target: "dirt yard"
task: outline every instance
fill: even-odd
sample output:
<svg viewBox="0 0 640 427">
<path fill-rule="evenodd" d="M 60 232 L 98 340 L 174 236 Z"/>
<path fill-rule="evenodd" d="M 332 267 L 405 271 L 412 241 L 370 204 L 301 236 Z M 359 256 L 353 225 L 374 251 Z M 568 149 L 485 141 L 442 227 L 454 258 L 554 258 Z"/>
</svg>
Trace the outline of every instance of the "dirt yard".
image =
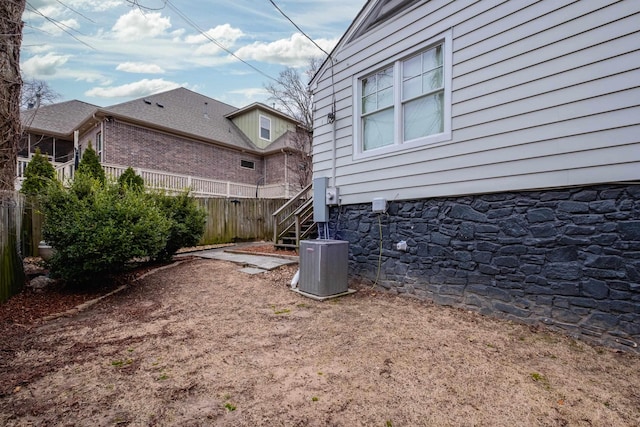
<svg viewBox="0 0 640 427">
<path fill-rule="evenodd" d="M 77 315 L 13 327 L 0 344 L 0 426 L 15 426 L 481 426 L 640 426 L 640 357 L 589 345 L 554 333 L 382 293 L 354 283 L 359 292 L 347 297 L 318 303 L 286 289 L 296 266 L 252 276 L 241 272 L 236 264 L 212 260 L 187 259 L 178 265 L 151 274 Z"/>
</svg>

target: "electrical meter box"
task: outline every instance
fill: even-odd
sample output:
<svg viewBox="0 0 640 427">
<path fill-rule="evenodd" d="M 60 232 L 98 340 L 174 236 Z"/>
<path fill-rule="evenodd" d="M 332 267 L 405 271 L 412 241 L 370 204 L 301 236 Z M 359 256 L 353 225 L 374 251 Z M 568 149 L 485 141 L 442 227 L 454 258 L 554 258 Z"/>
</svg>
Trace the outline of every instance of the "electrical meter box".
<svg viewBox="0 0 640 427">
<path fill-rule="evenodd" d="M 298 288 L 302 292 L 321 297 L 329 296 L 348 292 L 348 242 L 339 240 L 302 240 L 300 244 L 300 274 Z"/>
</svg>

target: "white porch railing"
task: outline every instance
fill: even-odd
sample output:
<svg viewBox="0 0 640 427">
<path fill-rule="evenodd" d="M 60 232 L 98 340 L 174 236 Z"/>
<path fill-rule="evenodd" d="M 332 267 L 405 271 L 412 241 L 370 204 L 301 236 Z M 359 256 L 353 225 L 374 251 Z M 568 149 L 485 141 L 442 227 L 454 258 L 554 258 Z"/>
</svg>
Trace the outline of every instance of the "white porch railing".
<svg viewBox="0 0 640 427">
<path fill-rule="evenodd" d="M 148 188 L 173 192 L 178 192 L 189 188 L 194 196 L 203 197 L 264 198 L 289 198 L 291 192 L 297 190 L 285 184 L 257 185 L 238 183 L 227 181 L 208 179 L 141 168 L 134 168 L 135 172 L 142 177 Z M 74 177 L 74 160 L 64 163 L 52 163 L 57 171 L 59 181 L 66 182 Z M 103 164 L 106 175 L 116 179 L 126 170 L 126 166 Z M 19 157 L 17 171 L 18 176 L 16 188 L 19 189 L 24 178 L 24 171 L 30 159 Z"/>
<path fill-rule="evenodd" d="M 267 198 L 288 198 L 290 190 L 285 184 L 277 184 L 261 186 L 195 177 L 187 175 L 175 174 L 140 168 L 134 168 L 134 171 L 143 178 L 145 185 L 149 188 L 177 192 L 189 188 L 194 196 L 205 197 Z M 107 175 L 117 179 L 127 168 L 126 166 L 103 164 L 103 167 Z"/>
</svg>

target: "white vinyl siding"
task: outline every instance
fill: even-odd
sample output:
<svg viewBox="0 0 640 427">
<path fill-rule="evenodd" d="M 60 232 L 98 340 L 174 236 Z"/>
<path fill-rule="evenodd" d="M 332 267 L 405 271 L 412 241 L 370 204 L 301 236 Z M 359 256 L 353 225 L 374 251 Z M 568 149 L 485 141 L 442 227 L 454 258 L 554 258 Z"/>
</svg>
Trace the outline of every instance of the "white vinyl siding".
<svg viewBox="0 0 640 427">
<path fill-rule="evenodd" d="M 576 1 L 532 2 L 521 0 L 446 1 L 431 0 L 347 43 L 343 43 L 334 53 L 336 61 L 332 74 L 327 66 L 315 79 L 314 175 L 331 177 L 335 164 L 335 185 L 339 187 L 343 204 L 368 203 L 376 196 L 394 200 L 592 184 L 615 181 L 640 180 L 640 1 Z M 444 106 L 451 109 L 451 139 L 432 144 L 408 146 L 401 150 L 379 156 L 360 156 L 357 149 L 359 138 L 358 81 L 424 47 L 424 40 L 431 40 L 448 31 L 452 34 L 451 101 Z M 325 116 L 334 109 L 336 114 L 335 129 Z"/>
</svg>

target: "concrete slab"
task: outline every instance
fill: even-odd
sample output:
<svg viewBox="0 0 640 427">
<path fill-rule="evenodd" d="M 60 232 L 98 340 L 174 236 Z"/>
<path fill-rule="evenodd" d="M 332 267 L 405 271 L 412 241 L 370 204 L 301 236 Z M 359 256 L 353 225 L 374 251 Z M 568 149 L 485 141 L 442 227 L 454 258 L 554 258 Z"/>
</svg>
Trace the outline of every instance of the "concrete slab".
<svg viewBox="0 0 640 427">
<path fill-rule="evenodd" d="M 262 269 L 253 267 L 246 267 L 241 269 L 240 270 L 240 271 L 251 275 L 263 273 L 265 273 L 267 270 Z"/>
<path fill-rule="evenodd" d="M 191 256 L 195 256 L 212 259 L 216 259 L 233 262 L 248 267 L 253 267 L 269 271 L 284 265 L 296 264 L 298 261 L 281 258 L 258 255 L 243 254 L 226 252 L 224 250 L 216 249 L 190 253 Z"/>
</svg>

